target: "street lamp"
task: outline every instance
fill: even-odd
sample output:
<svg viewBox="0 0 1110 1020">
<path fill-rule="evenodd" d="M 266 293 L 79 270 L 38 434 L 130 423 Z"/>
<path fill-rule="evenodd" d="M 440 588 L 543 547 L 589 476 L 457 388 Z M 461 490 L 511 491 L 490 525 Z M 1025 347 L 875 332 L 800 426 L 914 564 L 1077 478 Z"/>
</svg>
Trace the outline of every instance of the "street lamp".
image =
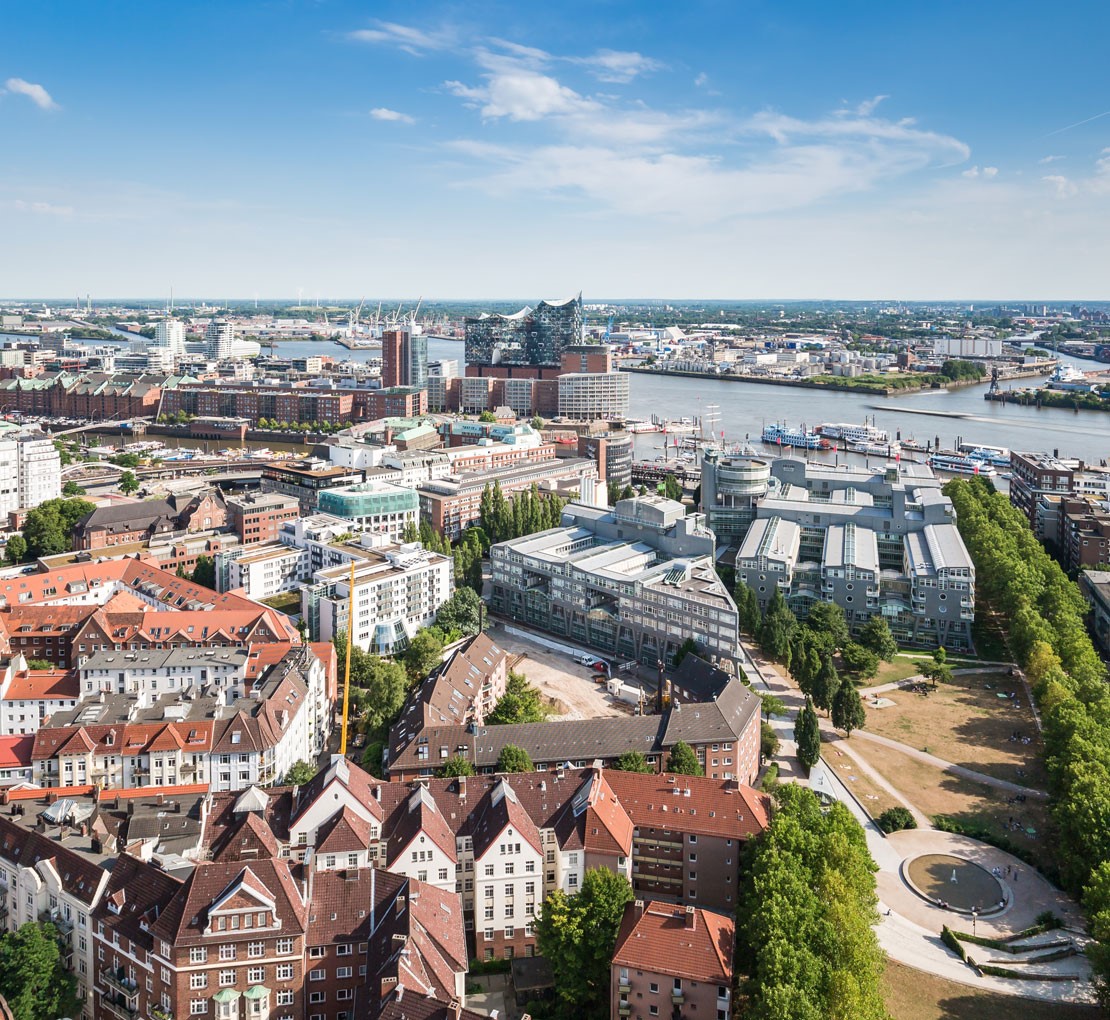
<svg viewBox="0 0 1110 1020">
<path fill-rule="evenodd" d="M 977 936 L 976 924 L 979 910 L 978 906 L 974 906 L 971 911 L 973 922 L 973 937 Z"/>
</svg>

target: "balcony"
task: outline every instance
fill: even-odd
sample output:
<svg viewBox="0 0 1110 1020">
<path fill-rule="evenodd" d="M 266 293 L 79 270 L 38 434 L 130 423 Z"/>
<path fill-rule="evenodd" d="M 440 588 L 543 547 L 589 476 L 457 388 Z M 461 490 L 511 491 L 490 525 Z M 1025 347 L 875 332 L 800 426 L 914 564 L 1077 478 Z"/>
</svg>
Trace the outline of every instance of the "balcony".
<svg viewBox="0 0 1110 1020">
<path fill-rule="evenodd" d="M 103 995 L 101 1001 L 102 1006 L 104 1010 L 119 1020 L 138 1020 L 139 1015 L 137 1009 L 128 1008 L 124 1003 L 113 1000 L 109 995 Z"/>
<path fill-rule="evenodd" d="M 619 1004 L 618 1011 L 620 1016 L 627 1017 L 630 1015 L 631 1008 L 629 1003 L 623 1002 Z"/>
<path fill-rule="evenodd" d="M 138 996 L 138 987 L 137 983 L 126 978 L 121 970 L 116 970 L 109 968 L 101 969 L 100 976 L 101 985 L 133 1001 Z"/>
<path fill-rule="evenodd" d="M 618 987 L 619 995 L 626 996 L 630 993 L 631 989 L 630 983 L 626 982 L 621 982 Z"/>
<path fill-rule="evenodd" d="M 152 1020 L 174 1020 L 174 1015 L 172 1011 L 164 1008 L 160 1005 L 153 1005 L 150 1011 Z"/>
<path fill-rule="evenodd" d="M 671 996 L 672 1004 L 676 1005 L 680 1005 L 684 1004 L 685 999 L 683 991 L 673 990 Z"/>
</svg>

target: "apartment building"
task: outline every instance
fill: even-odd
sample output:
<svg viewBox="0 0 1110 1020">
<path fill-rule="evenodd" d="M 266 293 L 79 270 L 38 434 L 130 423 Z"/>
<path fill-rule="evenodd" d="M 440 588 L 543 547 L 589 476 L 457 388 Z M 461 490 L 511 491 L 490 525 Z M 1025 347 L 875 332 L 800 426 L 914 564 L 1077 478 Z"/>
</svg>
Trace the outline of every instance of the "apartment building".
<svg viewBox="0 0 1110 1020">
<path fill-rule="evenodd" d="M 708 1020 L 730 1020 L 732 1011 L 733 947 L 735 943 L 735 924 L 732 915 L 719 914 L 695 906 L 677 907 L 672 904 L 638 899 L 626 906 L 611 967 L 611 1020 L 646 1020 L 660 1016 L 694 1016 Z"/>
<path fill-rule="evenodd" d="M 434 622 L 436 612 L 454 591 L 453 562 L 451 558 L 424 550 L 419 542 L 368 549 L 354 565 L 354 621 L 349 623 L 349 603 L 351 591 L 351 568 L 345 565 L 321 568 L 315 571 L 311 583 L 302 589 L 302 616 L 314 641 L 330 641 L 351 626 L 352 641 L 361 649 L 384 655 L 402 650 L 419 629 Z"/>
<path fill-rule="evenodd" d="M 244 546 L 276 541 L 283 523 L 300 517 L 300 501 L 297 497 L 274 492 L 264 492 L 230 497 L 226 499 L 228 523 L 235 532 Z"/>
<path fill-rule="evenodd" d="M 26 668 L 26 660 L 19 654 L 6 661 L 0 674 L 0 736 L 33 735 L 47 718 L 58 712 L 74 707 L 79 696 L 80 684 L 77 672 L 69 670 L 30 670 Z"/>
<path fill-rule="evenodd" d="M 652 495 L 619 501 L 613 510 L 573 503 L 564 509 L 563 527 L 494 545 L 491 550 L 491 610 L 619 658 L 654 664 L 659 659 L 669 663 L 686 638 L 692 638 L 703 655 L 733 662 L 738 649 L 738 619 L 735 603 L 714 570 L 714 535 L 706 528 L 704 514 L 686 515 L 682 504 Z"/>
<path fill-rule="evenodd" d="M 302 513 L 307 514 L 313 513 L 318 509 L 320 495 L 324 490 L 362 482 L 365 476 L 362 470 L 339 467 L 319 458 L 309 458 L 298 462 L 281 462 L 263 465 L 261 488 L 263 492 L 274 492 L 295 497 L 299 500 Z"/>
<path fill-rule="evenodd" d="M 1083 468 L 1082 462 L 1061 460 L 1055 452 L 1052 456 L 1045 453 L 1023 452 L 1013 451 L 1011 457 L 1010 502 L 1025 515 L 1038 538 L 1044 541 L 1045 536 L 1038 529 L 1036 510 L 1039 498 L 1045 494 L 1069 495 L 1072 491 L 1075 473 Z"/>
<path fill-rule="evenodd" d="M 1091 607 L 1090 623 L 1093 636 L 1104 654 L 1110 655 L 1110 571 L 1083 570 L 1079 575 L 1079 587 Z"/>
<path fill-rule="evenodd" d="M 971 629 L 974 618 L 974 567 L 955 525 L 955 511 L 929 468 L 914 464 L 891 465 L 881 470 L 814 463 L 782 457 L 772 462 L 768 493 L 756 506 L 756 517 L 744 537 L 736 557 L 737 578 L 753 588 L 762 609 L 777 589 L 797 616 L 803 620 L 816 600 L 834 602 L 843 608 L 851 632 L 855 635 L 872 615 L 882 614 L 900 643 L 960 650 L 971 649 Z"/>
</svg>

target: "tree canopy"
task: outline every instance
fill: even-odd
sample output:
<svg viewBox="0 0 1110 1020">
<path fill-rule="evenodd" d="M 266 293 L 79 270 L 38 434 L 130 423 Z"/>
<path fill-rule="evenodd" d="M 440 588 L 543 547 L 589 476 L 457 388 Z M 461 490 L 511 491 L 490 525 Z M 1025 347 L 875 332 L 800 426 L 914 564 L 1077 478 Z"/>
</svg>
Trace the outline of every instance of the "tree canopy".
<svg viewBox="0 0 1110 1020">
<path fill-rule="evenodd" d="M 541 955 L 550 963 L 555 980 L 555 1020 L 608 1020 L 610 1000 L 610 967 L 626 905 L 634 898 L 631 886 L 623 876 L 604 868 L 593 868 L 586 871 L 581 888 L 577 895 L 569 896 L 559 890 L 552 892 L 545 900 L 536 923 L 537 946 Z"/>
<path fill-rule="evenodd" d="M 410 681 L 415 684 L 430 674 L 442 661 L 444 643 L 440 634 L 434 628 L 422 628 L 412 639 L 401 657 Z"/>
<path fill-rule="evenodd" d="M 859 636 L 859 643 L 873 652 L 883 661 L 893 661 L 898 652 L 898 645 L 892 634 L 886 619 L 880 613 L 871 616 L 861 629 Z"/>
<path fill-rule="evenodd" d="M 494 725 L 539 722 L 547 718 L 549 710 L 542 698 L 541 692 L 530 684 L 525 676 L 510 671 L 506 685 L 506 691 L 486 720 L 488 724 Z"/>
<path fill-rule="evenodd" d="M 853 729 L 862 729 L 866 724 L 866 713 L 857 689 L 852 683 L 843 683 L 838 690 L 833 700 L 831 714 L 833 725 L 844 731 L 849 738 Z"/>
<path fill-rule="evenodd" d="M 353 645 L 351 659 L 351 702 L 359 717 L 358 726 L 369 736 L 383 734 L 399 713 L 410 685 L 408 675 L 402 664 L 386 661 Z M 346 664 L 346 633 L 339 633 L 334 640 L 338 658 L 338 677 L 343 678 Z"/>
<path fill-rule="evenodd" d="M 45 501 L 30 511 L 25 520 L 22 534 L 27 546 L 26 557 L 32 559 L 70 551 L 72 547 L 72 532 L 77 522 L 96 508 L 93 503 L 83 499 L 59 498 Z"/>
<path fill-rule="evenodd" d="M 452 595 L 438 610 L 436 620 L 438 627 L 448 633 L 456 633 L 463 637 L 475 635 L 480 631 L 481 609 L 481 600 L 476 591 L 469 587 L 459 587 Z"/>
<path fill-rule="evenodd" d="M 509 744 L 502 748 L 497 763 L 497 771 L 504 773 L 513 773 L 530 772 L 535 770 L 534 764 L 526 751 L 515 745 Z"/>
<path fill-rule="evenodd" d="M 620 771 L 649 774 L 655 771 L 641 752 L 635 751 L 627 751 L 618 757 L 611 767 L 615 770 Z"/>
<path fill-rule="evenodd" d="M 693 748 L 684 741 L 680 740 L 673 746 L 667 759 L 666 772 L 695 776 L 703 776 L 704 772 L 702 767 Z"/>
<path fill-rule="evenodd" d="M 550 529 L 560 525 L 565 500 L 557 496 L 541 494 L 536 484 L 527 490 L 515 493 L 511 499 L 507 499 L 498 481 L 491 486 L 486 486 L 480 498 L 479 506 L 482 529 L 492 544 Z"/>
<path fill-rule="evenodd" d="M 285 780 L 287 785 L 301 786 L 311 781 L 317 772 L 317 767 L 302 759 L 293 764 L 286 775 Z"/>
<path fill-rule="evenodd" d="M 58 942 L 58 932 L 52 923 L 27 922 L 13 932 L 8 932 L 0 936 L 0 991 L 10 1007 L 14 1020 L 55 1020 L 59 1017 L 77 1016 L 81 1008 L 76 998 L 76 979 L 65 969 Z"/>
<path fill-rule="evenodd" d="M 744 854 L 749 879 L 738 913 L 737 968 L 747 975 L 740 990 L 746 999 L 745 1020 L 824 1020 L 828 1018 L 859 1020 L 889 1020 L 882 994 L 884 958 L 872 927 L 877 918 L 874 870 L 862 829 L 844 805 L 836 803 L 824 813 L 813 791 L 788 783 L 776 789 L 779 805 L 764 836 L 747 844 Z"/>
<path fill-rule="evenodd" d="M 441 778 L 472 776 L 476 774 L 474 766 L 468 759 L 458 755 L 454 755 L 446 760 L 436 773 Z"/>
<path fill-rule="evenodd" d="M 819 721 L 810 699 L 807 696 L 805 704 L 795 720 L 794 737 L 797 747 L 797 756 L 802 765 L 809 769 L 815 766 L 820 758 L 820 730 Z"/>
</svg>

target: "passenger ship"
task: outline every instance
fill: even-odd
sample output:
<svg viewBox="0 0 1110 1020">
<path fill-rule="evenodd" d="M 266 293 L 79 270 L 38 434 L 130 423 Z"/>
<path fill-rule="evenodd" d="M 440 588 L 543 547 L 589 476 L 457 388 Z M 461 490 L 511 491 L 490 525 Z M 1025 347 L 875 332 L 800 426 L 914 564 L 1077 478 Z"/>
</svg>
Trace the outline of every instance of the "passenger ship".
<svg viewBox="0 0 1110 1020">
<path fill-rule="evenodd" d="M 992 476 L 996 474 L 995 468 L 985 460 L 967 456 L 948 454 L 934 454 L 928 457 L 928 464 L 936 470 L 953 473 Z"/>
<path fill-rule="evenodd" d="M 766 425 L 762 431 L 762 442 L 771 444 L 809 449 L 830 449 L 832 444 L 827 440 L 813 431 L 788 428 L 785 423 Z"/>
</svg>

